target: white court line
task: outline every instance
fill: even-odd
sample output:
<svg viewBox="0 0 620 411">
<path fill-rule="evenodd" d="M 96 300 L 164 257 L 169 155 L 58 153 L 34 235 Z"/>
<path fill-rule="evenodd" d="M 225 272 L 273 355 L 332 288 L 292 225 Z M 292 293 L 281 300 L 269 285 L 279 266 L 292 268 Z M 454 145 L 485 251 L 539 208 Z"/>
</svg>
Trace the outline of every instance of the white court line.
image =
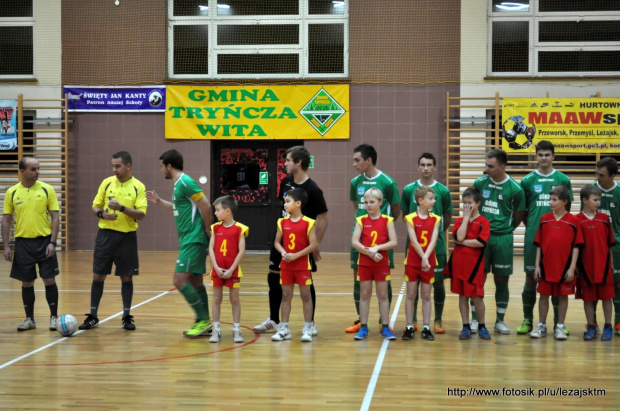
<svg viewBox="0 0 620 411">
<path fill-rule="evenodd" d="M 363 402 L 359 410 L 367 411 L 369 409 L 380 373 L 387 349 L 389 344 L 389 340 L 384 340 L 380 351 L 370 380 L 367 389 Z M 406 282 L 403 282 L 390 322 L 389 326 L 393 328 L 399 311 L 400 305 L 404 295 L 406 294 Z"/>
<path fill-rule="evenodd" d="M 72 337 L 64 337 L 60 339 L 30 352 L 14 359 L 1 365 L 0 366 L 0 370 L 11 365 L 42 351 L 55 345 L 65 341 Z M 142 302 L 131 307 L 133 309 L 141 306 L 152 301 L 170 293 L 170 291 L 165 291 L 156 296 Z M 124 311 L 121 311 L 99 322 L 101 324 L 106 322 L 121 315 Z M 80 330 L 72 335 L 76 335 L 81 333 L 86 330 Z"/>
</svg>

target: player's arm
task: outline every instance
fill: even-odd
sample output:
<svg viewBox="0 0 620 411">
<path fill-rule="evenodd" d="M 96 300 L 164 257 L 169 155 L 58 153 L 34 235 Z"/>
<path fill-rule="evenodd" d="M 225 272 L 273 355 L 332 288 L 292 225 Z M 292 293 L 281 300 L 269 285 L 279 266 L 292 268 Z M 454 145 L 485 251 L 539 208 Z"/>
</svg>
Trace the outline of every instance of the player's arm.
<svg viewBox="0 0 620 411">
<path fill-rule="evenodd" d="M 12 222 L 13 218 L 13 214 L 3 214 L 2 222 L 1 225 L 2 237 L 4 248 L 4 256 L 6 261 L 12 261 L 12 252 L 10 246 L 10 229 Z"/>
<path fill-rule="evenodd" d="M 162 199 L 154 190 L 146 192 L 146 196 L 148 201 L 165 209 L 171 211 L 173 211 L 173 204 L 170 202 Z"/>
<path fill-rule="evenodd" d="M 223 271 L 219 266 L 217 263 L 216 259 L 215 250 L 215 245 L 216 241 L 214 239 L 213 241 L 209 241 L 209 258 L 211 262 L 213 268 L 217 275 L 221 278 L 222 272 Z M 211 238 L 215 238 L 212 235 Z"/>
<path fill-rule="evenodd" d="M 362 230 L 360 224 L 356 221 L 355 227 L 352 236 L 352 241 L 351 243 L 352 247 L 362 254 L 370 256 L 370 255 L 367 249 L 362 244 L 360 241 Z"/>
<path fill-rule="evenodd" d="M 397 219 L 401 212 L 400 204 L 398 203 L 396 203 L 391 205 L 392 211 L 392 216 L 395 220 Z"/>
<path fill-rule="evenodd" d="M 201 212 L 203 220 L 204 228 L 206 233 L 209 238 L 211 237 L 211 231 L 210 226 L 211 228 L 212 215 L 211 206 L 209 201 L 206 196 L 203 195 L 196 203 Z"/>
<path fill-rule="evenodd" d="M 51 236 L 50 243 L 47 248 L 46 253 L 46 257 L 48 258 L 53 256 L 56 250 L 56 246 L 51 243 L 56 243 L 59 231 L 60 224 L 59 211 L 57 210 L 49 210 L 49 213 L 51 221 Z"/>
<path fill-rule="evenodd" d="M 578 247 L 574 247 L 572 251 L 572 259 L 571 264 L 566 273 L 566 278 L 565 282 L 570 282 L 574 279 L 576 266 L 579 255 L 579 249 Z"/>
<path fill-rule="evenodd" d="M 410 243 L 413 249 L 420 258 L 423 258 L 424 254 L 424 252 L 417 239 L 417 236 L 414 228 L 410 221 L 407 221 L 406 228 L 407 226 L 408 238 L 409 236 Z"/>
<path fill-rule="evenodd" d="M 436 224 L 434 228 L 431 237 L 431 239 L 426 251 L 425 250 L 424 255 L 423 257 L 428 259 L 434 250 L 436 245 L 439 233 L 439 224 Z"/>
<path fill-rule="evenodd" d="M 526 211 L 524 210 L 520 211 L 515 211 L 513 214 L 513 228 L 517 228 L 525 219 L 526 215 Z"/>
<path fill-rule="evenodd" d="M 357 201 L 353 200 L 351 202 L 356 213 L 357 213 L 358 205 Z"/>
<path fill-rule="evenodd" d="M 326 231 L 328 223 L 328 212 L 323 212 L 325 213 L 318 214 L 316 220 L 316 232 L 317 246 L 313 253 L 313 257 L 315 261 L 320 261 L 321 257 L 319 247 L 322 240 Z"/>
<path fill-rule="evenodd" d="M 286 254 L 286 253 L 282 245 L 282 240 L 283 238 L 281 229 L 278 227 L 275 238 L 274 243 L 274 247 L 279 253 L 283 255 Z"/>
<path fill-rule="evenodd" d="M 452 219 L 453 219 L 452 213 L 446 213 L 442 215 L 443 223 L 443 227 L 445 232 L 447 233 L 452 223 Z"/>
<path fill-rule="evenodd" d="M 536 281 L 540 281 L 541 277 L 540 260 L 541 256 L 541 252 L 540 248 L 536 243 L 536 252 L 535 267 L 535 271 L 534 276 Z"/>
</svg>

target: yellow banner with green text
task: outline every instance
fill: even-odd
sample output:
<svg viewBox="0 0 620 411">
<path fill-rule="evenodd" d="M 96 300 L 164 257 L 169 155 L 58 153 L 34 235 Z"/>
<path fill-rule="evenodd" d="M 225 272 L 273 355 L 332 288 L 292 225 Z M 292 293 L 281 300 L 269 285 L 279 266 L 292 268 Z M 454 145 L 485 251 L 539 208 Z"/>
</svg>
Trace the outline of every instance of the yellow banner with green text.
<svg viewBox="0 0 620 411">
<path fill-rule="evenodd" d="M 189 86 L 167 86 L 166 94 L 165 135 L 167 139 L 348 139 L 350 135 L 349 100 L 349 85 L 300 85 L 298 86 L 251 86 L 235 87 L 223 86 L 211 87 Z"/>
<path fill-rule="evenodd" d="M 618 152 L 620 148 L 620 98 L 512 98 L 503 100 L 502 107 L 503 131 L 502 148 L 508 152 L 523 151 L 534 152 L 537 141 L 544 140 L 551 141 L 555 146 L 556 151 L 565 152 L 594 153 L 603 153 Z"/>
</svg>

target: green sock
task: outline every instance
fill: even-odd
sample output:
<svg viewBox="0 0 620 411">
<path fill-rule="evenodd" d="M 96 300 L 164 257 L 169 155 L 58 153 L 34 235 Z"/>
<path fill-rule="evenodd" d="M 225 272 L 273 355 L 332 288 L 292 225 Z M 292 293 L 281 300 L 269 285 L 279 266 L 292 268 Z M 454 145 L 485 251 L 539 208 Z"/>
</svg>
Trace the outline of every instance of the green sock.
<svg viewBox="0 0 620 411">
<path fill-rule="evenodd" d="M 620 292 L 616 287 L 616 292 L 615 296 L 613 300 L 614 310 L 615 314 L 614 321 L 616 324 L 620 322 Z"/>
<path fill-rule="evenodd" d="M 195 287 L 195 288 L 204 306 L 206 314 L 206 319 L 209 320 L 210 318 L 209 309 L 208 296 L 207 291 L 205 285 L 201 285 L 203 286 Z"/>
<path fill-rule="evenodd" d="M 536 301 L 536 288 L 526 284 L 523 289 L 522 296 L 523 307 L 524 319 L 529 320 L 533 323 L 534 308 Z"/>
<path fill-rule="evenodd" d="M 359 309 L 359 305 L 361 293 L 360 287 L 360 283 L 361 282 L 356 279 L 354 282 L 354 290 L 353 292 L 355 307 L 359 318 L 359 313 L 360 313 Z"/>
<path fill-rule="evenodd" d="M 435 322 L 439 322 L 442 320 L 442 316 L 446 294 L 445 293 L 445 288 L 443 280 L 441 281 L 435 281 L 433 285 L 434 293 L 435 320 Z"/>
<path fill-rule="evenodd" d="M 554 324 L 557 324 L 558 313 L 558 309 L 559 297 L 557 296 L 552 296 L 551 298 L 551 302 L 553 307 L 554 319 Z"/>
<path fill-rule="evenodd" d="M 196 317 L 199 321 L 204 321 L 208 320 L 208 316 L 204 309 L 204 305 L 201 300 L 201 299 L 196 290 L 191 284 L 187 283 L 179 290 L 193 310 L 195 311 Z"/>
<path fill-rule="evenodd" d="M 471 298 L 470 297 L 469 301 L 471 309 L 472 317 L 472 321 L 477 321 L 477 316 L 476 314 L 474 300 Z"/>
<path fill-rule="evenodd" d="M 508 305 L 509 295 L 509 289 L 507 281 L 500 281 L 495 283 L 496 287 L 495 300 L 496 298 L 496 310 L 497 318 L 496 322 L 503 322 L 504 320 L 506 309 Z"/>
</svg>

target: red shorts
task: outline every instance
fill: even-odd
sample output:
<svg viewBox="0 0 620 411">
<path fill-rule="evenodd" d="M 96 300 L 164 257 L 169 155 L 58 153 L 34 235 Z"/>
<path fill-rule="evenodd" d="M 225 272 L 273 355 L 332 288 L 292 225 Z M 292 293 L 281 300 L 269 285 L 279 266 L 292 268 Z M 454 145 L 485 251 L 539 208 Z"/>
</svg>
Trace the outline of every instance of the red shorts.
<svg viewBox="0 0 620 411">
<path fill-rule="evenodd" d="M 451 292 L 455 294 L 461 295 L 467 297 L 484 297 L 484 286 L 480 285 L 472 284 L 466 281 L 459 279 L 451 278 Z"/>
<path fill-rule="evenodd" d="M 377 282 L 384 281 L 388 281 L 391 279 L 389 266 L 358 266 L 357 275 L 357 281 L 373 281 Z"/>
<path fill-rule="evenodd" d="M 600 300 L 607 300 L 615 298 L 615 293 L 614 284 L 592 284 L 590 285 L 578 286 L 576 290 L 575 297 L 577 299 L 582 299 L 583 301 L 592 302 Z"/>
<path fill-rule="evenodd" d="M 573 295 L 575 292 L 575 278 L 570 282 L 556 283 L 548 282 L 541 279 L 538 286 L 537 291 L 540 294 L 550 296 L 564 296 Z"/>
<path fill-rule="evenodd" d="M 312 285 L 312 276 L 310 270 L 288 270 L 282 269 L 280 273 L 281 278 L 280 283 L 282 285 L 292 285 L 296 284 L 301 285 Z"/>
<path fill-rule="evenodd" d="M 405 282 L 417 282 L 419 279 L 422 283 L 429 284 L 435 283 L 434 282 L 435 277 L 434 273 L 434 269 L 432 266 L 428 271 L 424 271 L 420 268 L 415 267 L 407 265 L 405 267 Z"/>
<path fill-rule="evenodd" d="M 217 275 L 213 269 L 212 268 L 211 274 L 211 278 L 212 286 L 217 287 L 239 288 L 240 288 L 240 278 L 238 277 L 232 277 L 228 279 L 223 279 L 217 276 Z"/>
</svg>

